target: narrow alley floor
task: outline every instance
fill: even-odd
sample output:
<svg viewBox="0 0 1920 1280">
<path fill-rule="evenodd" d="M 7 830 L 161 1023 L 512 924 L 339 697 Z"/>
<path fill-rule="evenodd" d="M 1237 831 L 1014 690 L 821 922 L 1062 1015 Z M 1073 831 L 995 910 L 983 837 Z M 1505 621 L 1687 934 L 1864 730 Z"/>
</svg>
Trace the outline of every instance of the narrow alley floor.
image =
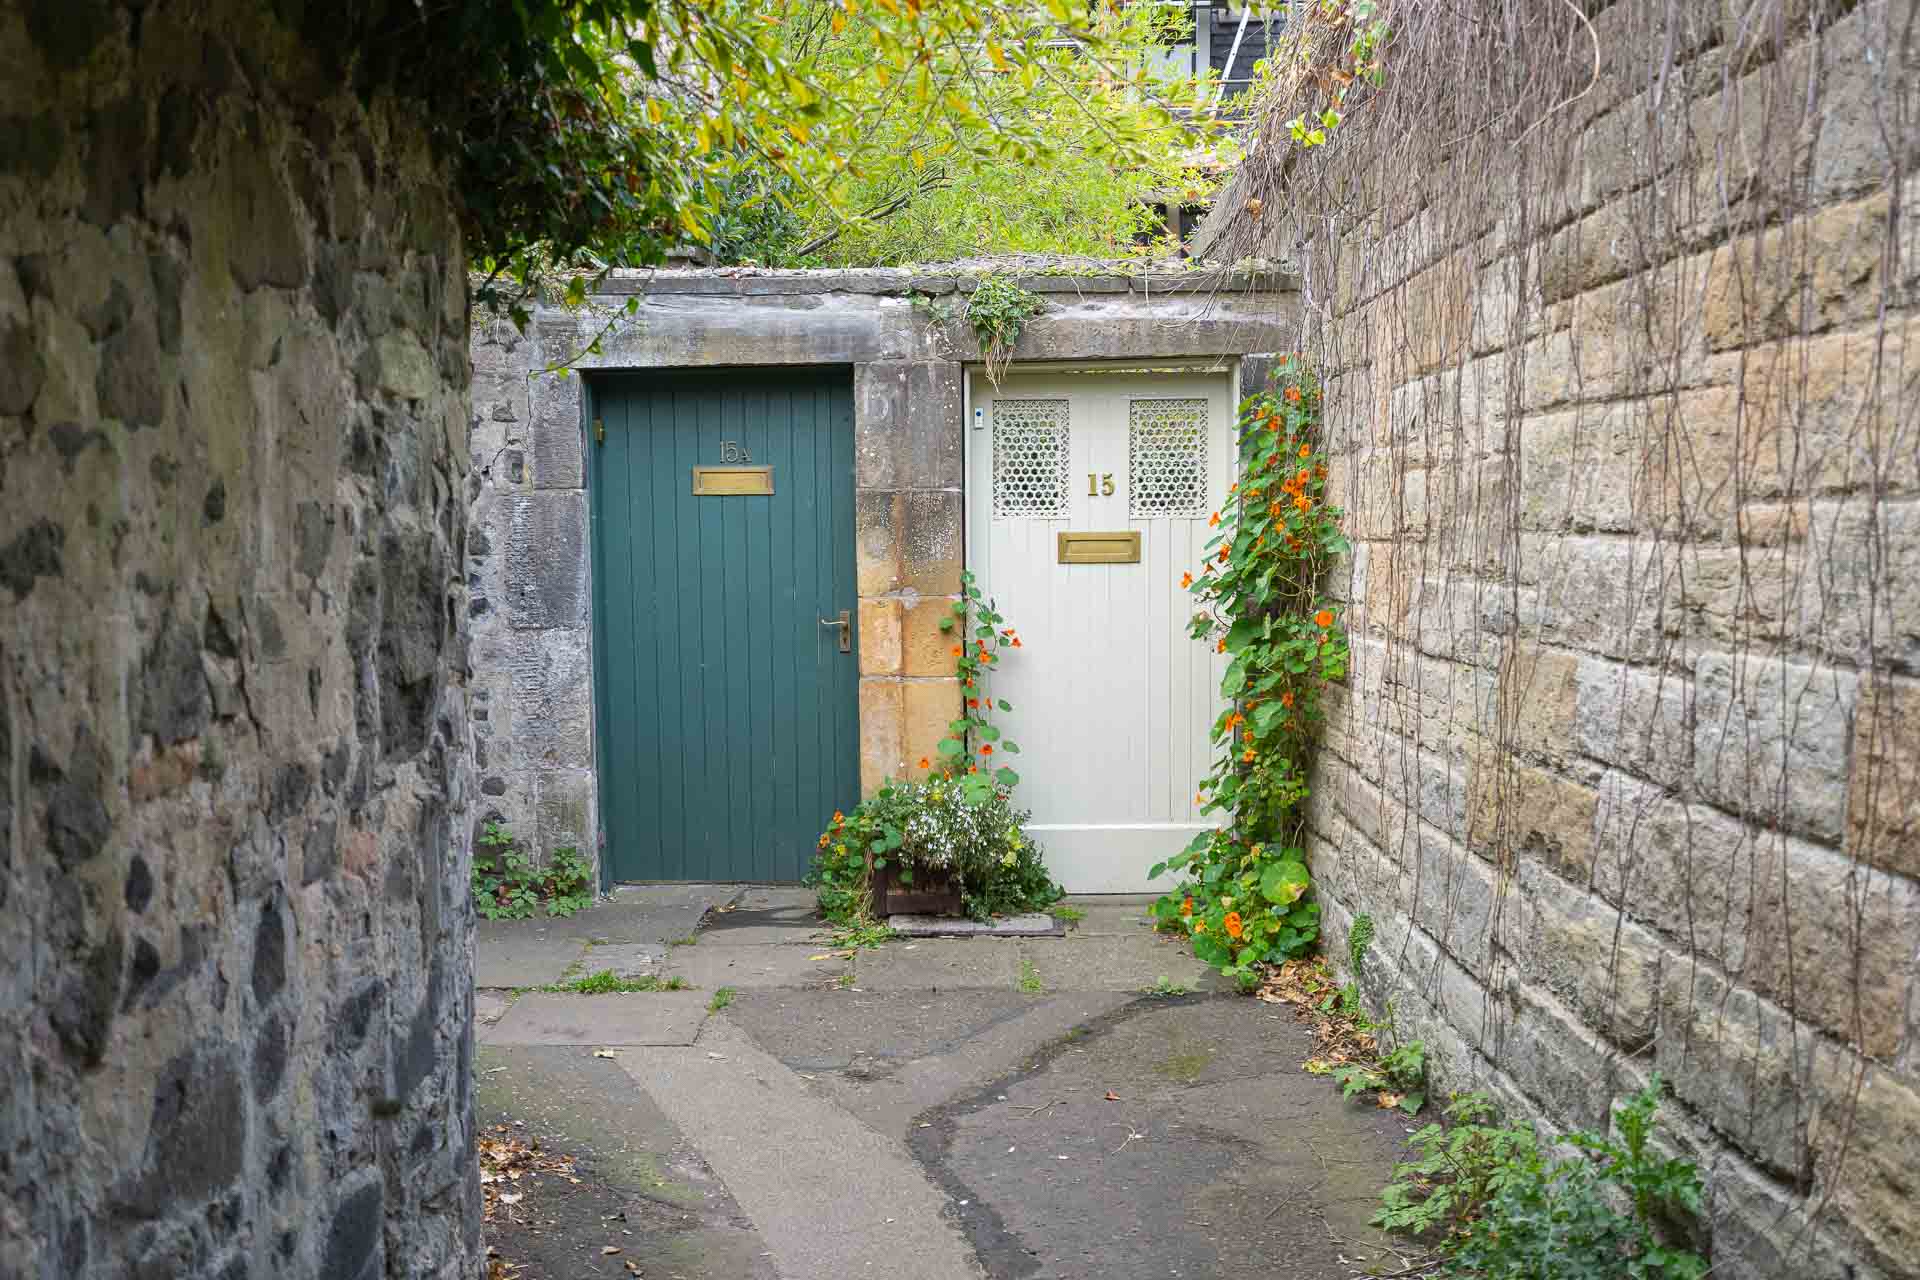
<svg viewBox="0 0 1920 1280">
<path fill-rule="evenodd" d="M 1337 1086 L 1302 1071 L 1311 1036 L 1290 1007 L 1235 997 L 1182 948 L 1147 928 L 1142 899 L 1079 899 L 1084 917 L 1052 937 L 895 940 L 857 954 L 831 948 L 803 889 L 681 886 L 629 890 L 573 919 L 482 923 L 477 952 L 478 1107 L 487 1145 L 489 1240 L 501 1274 L 525 1280 L 642 1276 L 657 1280 L 839 1280 L 866 1275 L 925 1278 L 1262 1277 L 1333 1280 L 1397 1270 L 1397 1257 L 1366 1222 L 1412 1120 L 1341 1098 Z M 598 994 L 532 990 L 609 970 L 622 979 L 684 980 L 687 989 Z"/>
</svg>

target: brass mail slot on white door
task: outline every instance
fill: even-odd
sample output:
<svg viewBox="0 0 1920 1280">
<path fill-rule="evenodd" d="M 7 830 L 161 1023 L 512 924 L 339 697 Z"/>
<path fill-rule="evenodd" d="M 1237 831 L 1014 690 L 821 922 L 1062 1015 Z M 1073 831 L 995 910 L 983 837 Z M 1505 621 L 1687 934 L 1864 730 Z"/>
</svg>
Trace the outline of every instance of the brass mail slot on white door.
<svg viewBox="0 0 1920 1280">
<path fill-rule="evenodd" d="M 1139 563 L 1141 558 L 1141 535 L 1137 530 L 1111 532 L 1061 532 L 1057 534 L 1057 559 L 1060 564 L 1116 564 Z"/>
<path fill-rule="evenodd" d="M 692 472 L 692 495 L 697 496 L 770 496 L 774 493 L 773 468 L 769 466 L 696 466 Z"/>
</svg>

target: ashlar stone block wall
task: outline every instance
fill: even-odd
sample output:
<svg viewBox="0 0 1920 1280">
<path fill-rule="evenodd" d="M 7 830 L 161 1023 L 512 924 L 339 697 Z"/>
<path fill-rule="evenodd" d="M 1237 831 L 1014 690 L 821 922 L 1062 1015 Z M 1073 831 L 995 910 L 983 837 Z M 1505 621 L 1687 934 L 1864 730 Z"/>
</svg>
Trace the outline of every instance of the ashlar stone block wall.
<svg viewBox="0 0 1920 1280">
<path fill-rule="evenodd" d="M 424 122 L 377 98 L 365 104 L 267 6 L 245 1 L 34 3 L 0 5 L 0 1277 L 467 1278 L 478 1274 L 479 1203 L 472 1134 L 464 590 L 467 334 L 461 239 Z"/>
<path fill-rule="evenodd" d="M 1611 1103 L 1657 1070 L 1671 1086 L 1666 1141 L 1699 1161 L 1712 1193 L 1706 1225 L 1717 1277 L 1920 1276 L 1920 471 L 1920 315 L 1916 315 L 1916 132 L 1912 3 L 1794 4 L 1784 26 L 1737 6 L 1617 2 L 1591 11 L 1604 72 L 1528 145 L 1564 145 L 1567 164 L 1513 162 L 1478 203 L 1358 166 L 1379 203 L 1315 256 L 1335 476 L 1357 545 L 1347 578 L 1355 667 L 1331 716 L 1311 814 L 1331 955 L 1363 912 L 1377 930 L 1360 981 L 1399 1039 L 1422 1039 L 1443 1087 L 1485 1088 L 1550 1131 L 1606 1127 Z M 1677 63 L 1646 78 L 1669 39 Z M 1428 68 L 1403 64 L 1390 73 L 1420 84 Z M 1582 31 L 1575 89 L 1589 78 Z"/>
<path fill-rule="evenodd" d="M 602 846 L 594 765 L 588 488 L 581 380 L 601 370 L 802 366 L 846 366 L 854 401 L 860 768 L 868 792 L 934 751 L 960 707 L 948 639 L 937 628 L 958 595 L 964 555 L 963 380 L 979 352 L 974 337 L 953 315 L 978 278 L 965 272 L 872 271 L 618 271 L 584 309 L 539 305 L 525 334 L 503 319 L 475 326 L 470 540 L 467 566 L 474 651 L 474 749 L 482 796 L 473 821 L 501 820 L 543 855 L 570 845 L 596 859 Z M 1019 360 L 1076 362 L 1219 357 L 1224 369 L 1247 353 L 1272 351 L 1293 313 L 1293 279 L 1272 271 L 1151 270 L 1129 263 L 1108 273 L 1028 274 L 1019 282 L 1047 299 L 1015 350 Z"/>
</svg>

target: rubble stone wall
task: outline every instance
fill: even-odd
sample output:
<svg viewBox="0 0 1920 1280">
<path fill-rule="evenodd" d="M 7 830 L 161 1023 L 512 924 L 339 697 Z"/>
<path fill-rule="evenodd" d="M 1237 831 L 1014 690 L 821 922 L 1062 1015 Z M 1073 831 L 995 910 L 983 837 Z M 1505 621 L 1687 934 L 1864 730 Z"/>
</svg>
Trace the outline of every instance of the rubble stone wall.
<svg viewBox="0 0 1920 1280">
<path fill-rule="evenodd" d="M 0 1277 L 476 1277 L 480 1212 L 471 1118 L 471 909 L 468 896 L 465 599 L 467 316 L 460 233 L 423 119 L 375 94 L 364 100 L 273 15 L 300 8 L 224 0 L 158 4 L 36 0 L 0 7 Z"/>
</svg>

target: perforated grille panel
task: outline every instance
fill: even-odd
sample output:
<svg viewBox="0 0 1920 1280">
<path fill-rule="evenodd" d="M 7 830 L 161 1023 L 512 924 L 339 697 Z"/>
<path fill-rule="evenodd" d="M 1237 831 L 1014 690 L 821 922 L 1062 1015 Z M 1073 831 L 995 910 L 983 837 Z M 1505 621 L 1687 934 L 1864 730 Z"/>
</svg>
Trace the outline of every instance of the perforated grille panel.
<svg viewBox="0 0 1920 1280">
<path fill-rule="evenodd" d="M 1207 399 L 1203 398 L 1137 399 L 1130 402 L 1129 443 L 1129 515 L 1140 518 L 1206 515 L 1207 439 Z"/>
<path fill-rule="evenodd" d="M 1066 399 L 1008 399 L 994 401 L 992 428 L 993 474 L 993 508 L 995 517 L 1062 517 L 1068 514 L 1069 413 Z"/>
</svg>

